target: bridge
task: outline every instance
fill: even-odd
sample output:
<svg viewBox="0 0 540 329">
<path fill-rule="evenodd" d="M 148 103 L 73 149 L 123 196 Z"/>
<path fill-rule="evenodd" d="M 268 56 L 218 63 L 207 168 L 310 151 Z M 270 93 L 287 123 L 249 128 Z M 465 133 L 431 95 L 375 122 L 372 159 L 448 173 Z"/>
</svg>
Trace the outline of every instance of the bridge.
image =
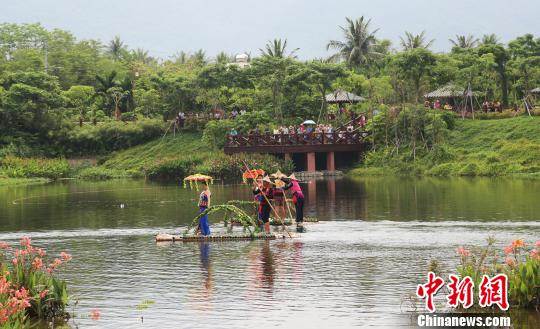
<svg viewBox="0 0 540 329">
<path fill-rule="evenodd" d="M 357 155 L 366 149 L 368 145 L 366 139 L 369 133 L 365 131 L 338 131 L 340 132 L 318 133 L 288 134 L 246 134 L 228 135 L 224 149 L 225 154 L 245 153 L 282 154 L 286 160 L 290 160 L 297 159 L 305 156 L 305 171 L 312 172 L 323 168 L 317 168 L 318 159 L 316 154 L 322 154 L 326 159 L 326 165 L 324 169 L 331 171 L 336 170 L 336 153 L 347 153 Z"/>
</svg>

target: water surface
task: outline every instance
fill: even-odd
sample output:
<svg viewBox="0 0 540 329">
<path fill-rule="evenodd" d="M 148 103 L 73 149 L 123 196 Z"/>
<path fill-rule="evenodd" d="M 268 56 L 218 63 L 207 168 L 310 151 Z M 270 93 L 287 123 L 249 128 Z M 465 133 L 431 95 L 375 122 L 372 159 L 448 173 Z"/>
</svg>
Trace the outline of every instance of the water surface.
<svg viewBox="0 0 540 329">
<path fill-rule="evenodd" d="M 308 233 L 295 240 L 200 243 L 172 243 L 156 244 L 153 239 L 157 232 L 180 232 L 196 214 L 197 192 L 177 186 L 140 181 L 113 181 L 93 183 L 76 181 L 66 181 L 46 185 L 0 188 L 0 240 L 14 241 L 23 235 L 30 235 L 37 245 L 44 246 L 54 254 L 64 250 L 74 255 L 74 261 L 61 272 L 67 280 L 73 297 L 78 301 L 73 324 L 83 328 L 159 328 L 182 327 L 227 328 L 311 327 L 316 328 L 365 326 L 387 328 L 405 324 L 406 298 L 423 279 L 430 259 L 438 258 L 447 269 L 455 266 L 454 249 L 460 245 L 482 245 L 488 236 L 495 236 L 501 247 L 513 238 L 525 238 L 529 243 L 540 239 L 540 203 L 536 201 L 540 191 L 540 181 L 513 179 L 435 179 L 367 178 L 314 181 L 303 185 L 307 198 L 306 213 L 321 218 L 321 223 L 308 226 Z M 232 199 L 250 199 L 249 189 L 241 184 L 223 185 L 215 184 L 212 188 L 215 204 Z M 89 310 L 100 309 L 101 319 L 97 322 L 88 317 Z M 540 321 L 535 314 L 526 314 L 533 329 Z M 156 301 L 143 311 L 136 306 L 147 300 Z M 223 229 L 216 216 L 212 228 L 215 232 Z"/>
</svg>

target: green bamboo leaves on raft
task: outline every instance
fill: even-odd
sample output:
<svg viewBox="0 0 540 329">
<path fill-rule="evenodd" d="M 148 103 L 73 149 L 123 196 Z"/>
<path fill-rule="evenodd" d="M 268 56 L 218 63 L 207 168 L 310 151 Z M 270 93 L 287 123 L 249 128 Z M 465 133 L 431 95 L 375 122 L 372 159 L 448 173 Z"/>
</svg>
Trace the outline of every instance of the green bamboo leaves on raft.
<svg viewBox="0 0 540 329">
<path fill-rule="evenodd" d="M 220 211 L 224 211 L 227 213 L 233 213 L 236 217 L 237 222 L 239 223 L 252 234 L 257 230 L 257 226 L 255 220 L 241 209 L 236 206 L 232 204 L 224 204 L 212 206 L 208 208 L 199 214 L 194 218 L 192 222 L 184 232 L 183 235 L 187 235 L 192 228 L 195 234 L 195 229 L 198 225 L 200 220 L 203 216 L 208 215 Z"/>
</svg>

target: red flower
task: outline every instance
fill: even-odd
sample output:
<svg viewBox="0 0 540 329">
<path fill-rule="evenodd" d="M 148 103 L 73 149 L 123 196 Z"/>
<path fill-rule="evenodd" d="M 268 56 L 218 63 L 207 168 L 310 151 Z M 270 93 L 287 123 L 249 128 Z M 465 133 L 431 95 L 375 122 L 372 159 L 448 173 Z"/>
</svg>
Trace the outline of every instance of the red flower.
<svg viewBox="0 0 540 329">
<path fill-rule="evenodd" d="M 95 321 L 99 320 L 100 318 L 100 311 L 97 309 L 92 309 L 90 312 L 91 318 Z"/>
<path fill-rule="evenodd" d="M 507 265 L 511 267 L 515 265 L 515 264 L 514 260 L 510 257 L 507 257 L 505 261 Z"/>
<path fill-rule="evenodd" d="M 41 258 L 37 257 L 35 257 L 33 262 L 32 263 L 34 269 L 37 270 L 38 270 L 43 267 L 43 263 Z"/>
<path fill-rule="evenodd" d="M 471 252 L 463 247 L 461 246 L 457 248 L 456 249 L 457 254 L 463 257 L 466 257 L 471 256 Z"/>
<path fill-rule="evenodd" d="M 61 255 L 62 260 L 66 262 L 72 260 L 72 256 L 71 255 L 64 252 L 61 252 L 60 257 Z"/>
<path fill-rule="evenodd" d="M 41 291 L 39 295 L 41 299 L 44 299 L 47 295 L 49 291 L 48 289 L 43 289 L 45 290 Z"/>
<path fill-rule="evenodd" d="M 515 249 L 524 247 L 525 243 L 524 244 L 524 240 L 520 239 L 517 239 L 512 241 L 512 245 Z"/>
<path fill-rule="evenodd" d="M 29 237 L 25 236 L 23 236 L 20 241 L 21 245 L 22 246 L 24 247 L 31 246 L 31 239 Z"/>
<path fill-rule="evenodd" d="M 509 244 L 511 245 L 506 246 L 504 249 L 505 254 L 507 254 L 507 255 L 512 253 L 514 250 L 514 249 L 513 245 Z"/>
</svg>

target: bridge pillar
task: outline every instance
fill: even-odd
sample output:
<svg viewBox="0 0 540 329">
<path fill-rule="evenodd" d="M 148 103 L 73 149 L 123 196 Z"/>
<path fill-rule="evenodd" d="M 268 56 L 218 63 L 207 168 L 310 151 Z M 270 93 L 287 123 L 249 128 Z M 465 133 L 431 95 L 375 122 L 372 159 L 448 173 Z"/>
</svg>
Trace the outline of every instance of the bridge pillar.
<svg viewBox="0 0 540 329">
<path fill-rule="evenodd" d="M 326 170 L 331 171 L 335 171 L 335 156 L 334 152 L 327 152 L 326 165 Z"/>
<path fill-rule="evenodd" d="M 316 170 L 316 163 L 315 152 L 308 152 L 306 158 L 307 162 L 306 169 L 307 167 L 307 172 L 315 172 Z"/>
<path fill-rule="evenodd" d="M 289 153 L 284 153 L 284 159 L 285 161 L 289 161 L 292 160 L 291 154 Z"/>
</svg>

